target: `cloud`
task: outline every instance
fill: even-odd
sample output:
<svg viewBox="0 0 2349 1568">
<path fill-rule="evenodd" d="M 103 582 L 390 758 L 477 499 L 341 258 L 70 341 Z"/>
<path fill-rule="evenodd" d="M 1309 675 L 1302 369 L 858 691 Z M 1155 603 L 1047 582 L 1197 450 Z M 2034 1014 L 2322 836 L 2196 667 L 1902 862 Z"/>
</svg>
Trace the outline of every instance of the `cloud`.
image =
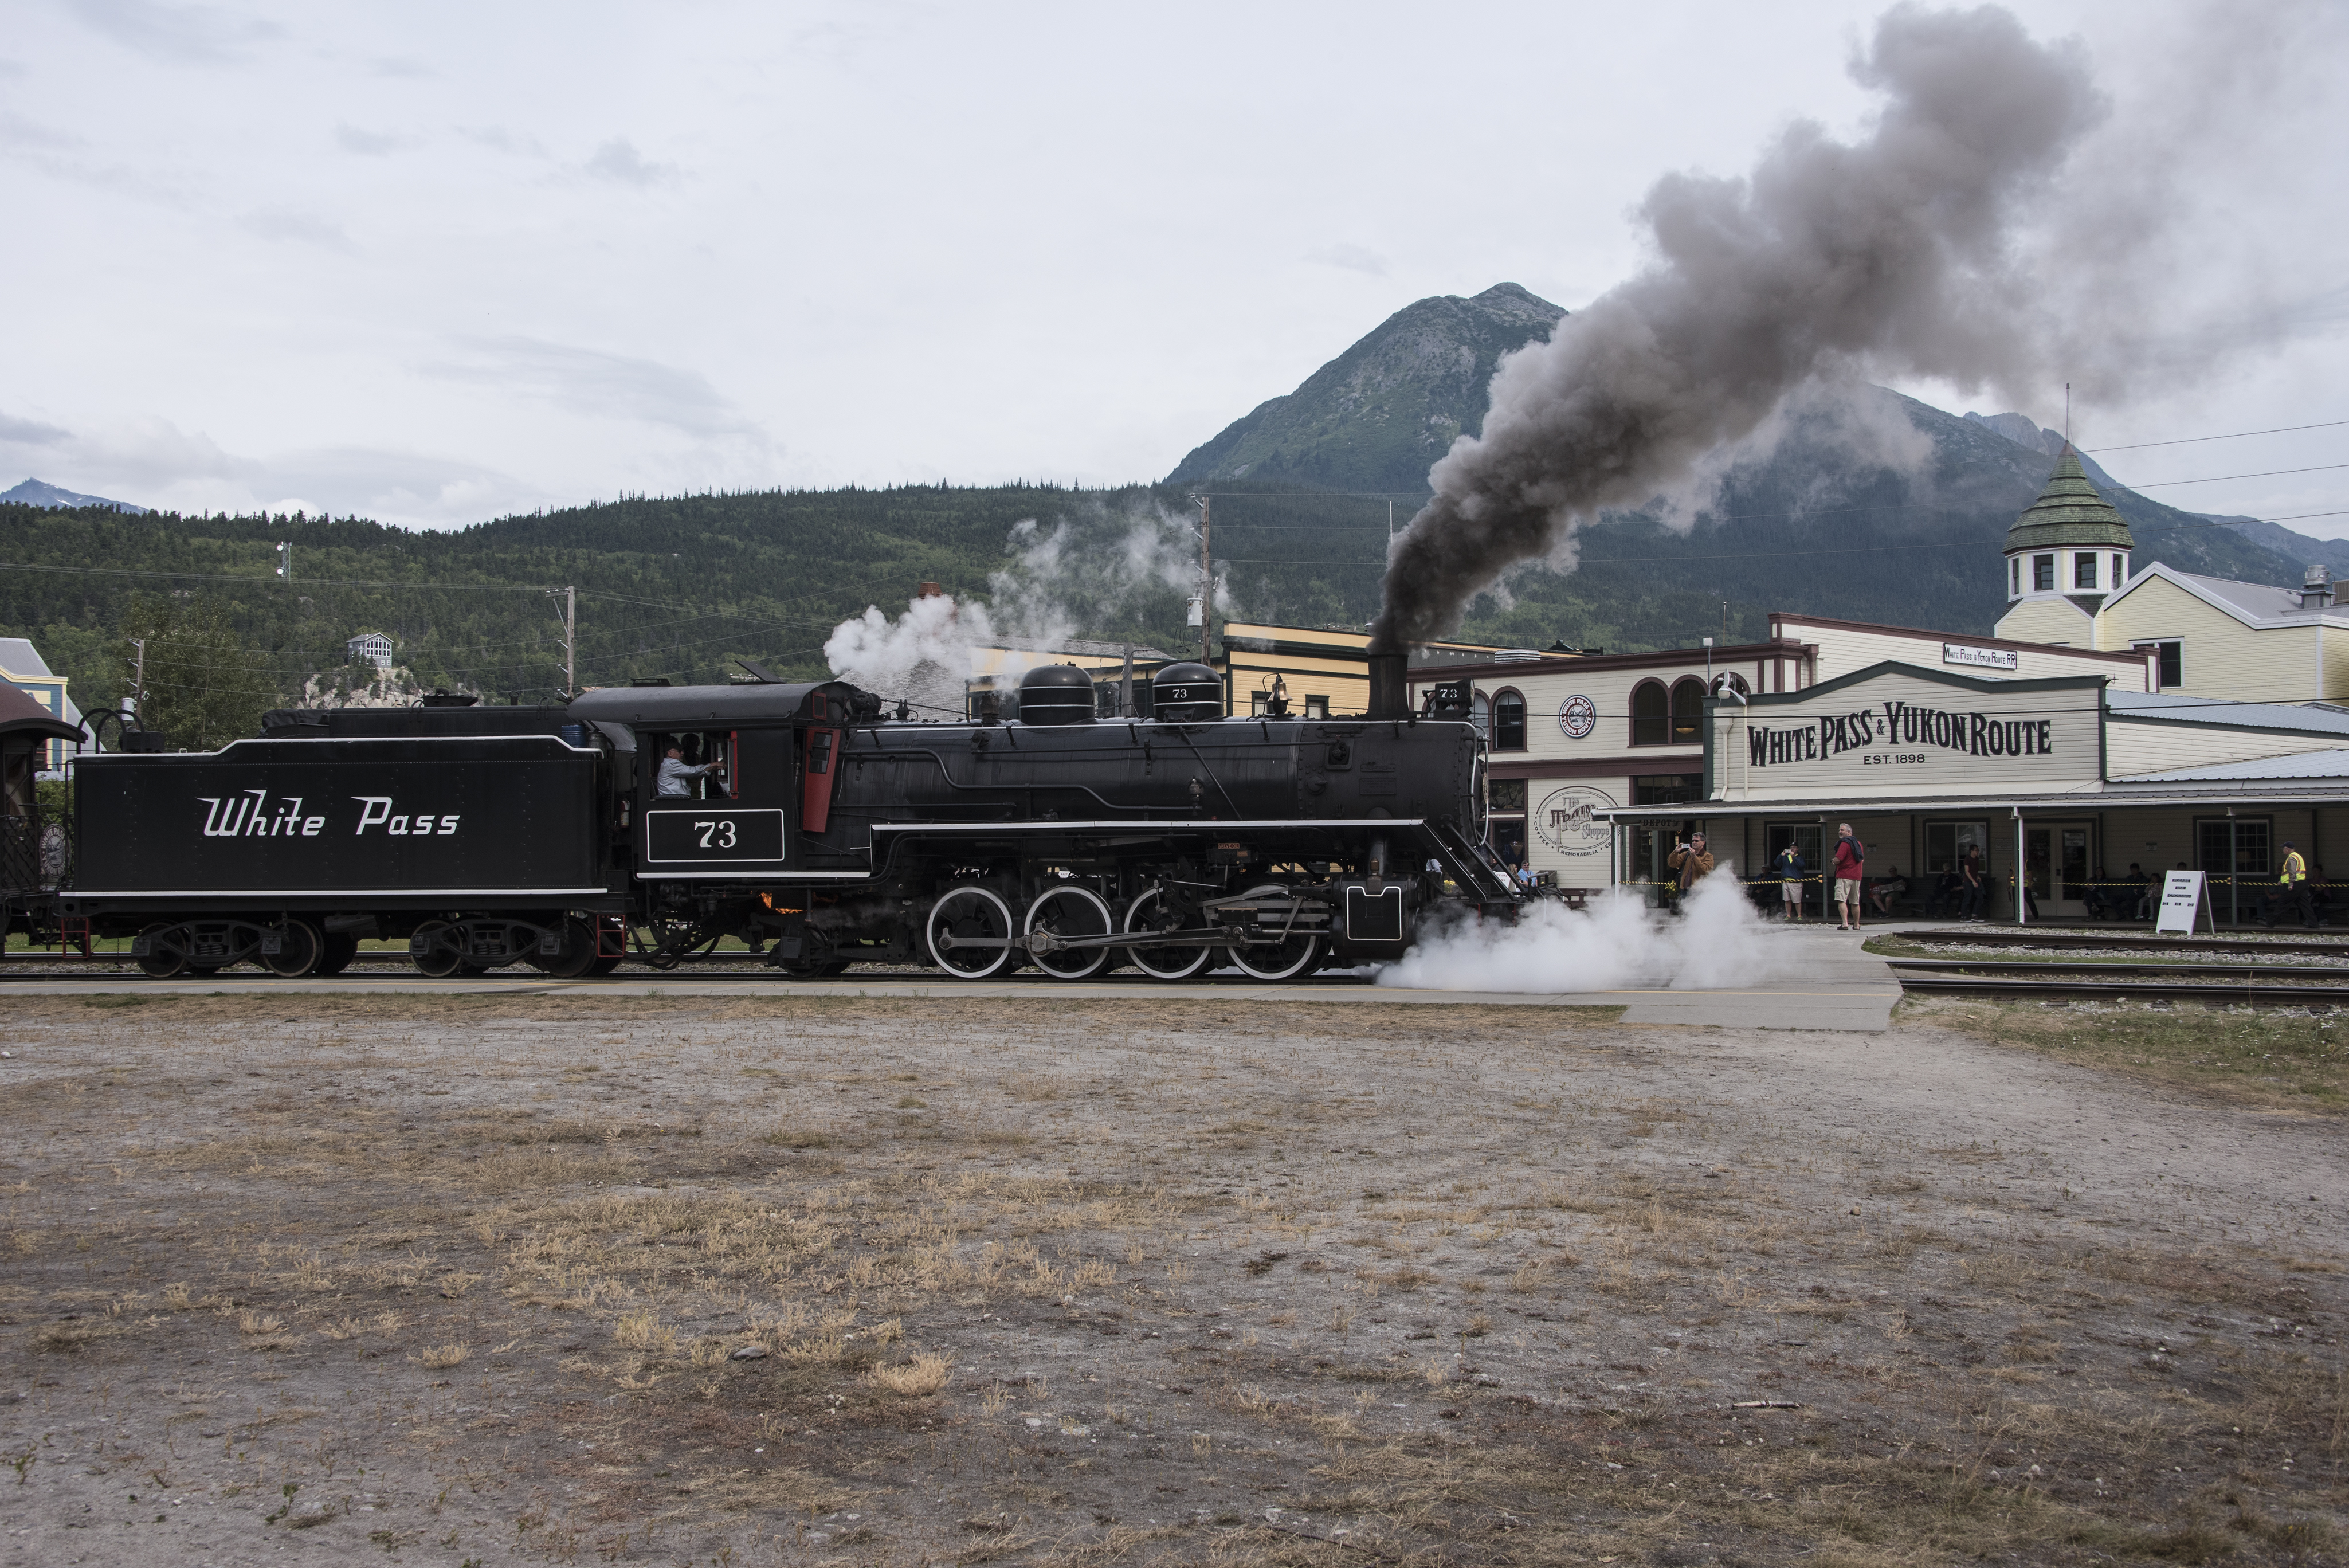
<svg viewBox="0 0 2349 1568">
<path fill-rule="evenodd" d="M 510 155 L 545 159 L 551 156 L 543 144 L 533 138 L 514 133 L 502 127 L 458 127 L 459 135 L 483 147 Z"/>
<path fill-rule="evenodd" d="M 361 156 L 380 157 L 416 145 L 417 139 L 394 133 L 370 131 L 346 123 L 337 125 L 335 131 L 336 143 L 344 151 Z"/>
<path fill-rule="evenodd" d="M 83 138 L 12 112 L 0 110 L 0 156 L 12 159 L 53 178 L 178 207 L 189 204 L 184 189 L 167 179 L 124 164 L 95 162 L 87 154 L 88 143 Z"/>
<path fill-rule="evenodd" d="M 585 171 L 597 178 L 644 189 L 674 183 L 678 173 L 676 164 L 647 162 L 628 140 L 617 137 L 605 142 L 585 163 Z"/>
<path fill-rule="evenodd" d="M 86 25 L 131 49 L 167 63 L 218 65 L 238 63 L 249 57 L 254 47 L 285 36 L 284 28 L 265 20 L 240 16 L 209 5 L 167 5 L 153 0 L 74 0 L 69 8 Z"/>
<path fill-rule="evenodd" d="M 1388 270 L 1388 261 L 1382 255 L 1361 245 L 1347 243 L 1335 244 L 1308 254 L 1305 259 L 1310 262 L 1359 272 L 1374 276 L 1384 276 Z"/>
<path fill-rule="evenodd" d="M 471 358 L 467 362 L 429 364 L 421 368 L 427 375 L 495 386 L 533 396 L 569 411 L 660 424 L 698 436 L 755 434 L 754 428 L 701 373 L 653 361 L 516 336 L 460 340 Z"/>
<path fill-rule="evenodd" d="M 83 145 L 82 139 L 9 111 L 0 110 L 0 147 L 14 150 L 61 150 Z"/>
<path fill-rule="evenodd" d="M 276 208 L 257 210 L 245 215 L 238 221 L 247 231 L 265 239 L 310 244 L 347 254 L 356 254 L 356 246 L 338 224 L 311 213 L 294 209 Z"/>
<path fill-rule="evenodd" d="M 424 78 L 437 76 L 438 72 L 423 61 L 403 57 L 380 57 L 369 60 L 367 67 L 370 74 L 380 78 Z"/>
<path fill-rule="evenodd" d="M 48 445 L 70 439 L 71 432 L 60 428 L 0 413 L 0 443 L 32 445 Z"/>
</svg>

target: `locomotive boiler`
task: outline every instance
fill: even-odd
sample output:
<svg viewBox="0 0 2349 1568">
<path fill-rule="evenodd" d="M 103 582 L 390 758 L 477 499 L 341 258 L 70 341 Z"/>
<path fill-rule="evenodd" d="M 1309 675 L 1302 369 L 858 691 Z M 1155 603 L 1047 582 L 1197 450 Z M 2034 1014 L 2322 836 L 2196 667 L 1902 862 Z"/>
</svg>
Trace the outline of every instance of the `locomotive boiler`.
<svg viewBox="0 0 2349 1568">
<path fill-rule="evenodd" d="M 1175 981 L 1228 964 L 1266 981 L 1399 957 L 1439 910 L 1509 918 L 1518 891 L 1482 842 L 1483 749 L 1460 689 L 1438 685 L 1418 710 L 1407 701 L 1401 658 L 1374 661 L 1371 711 L 1355 718 L 1222 717 L 1220 681 L 1205 665 L 1169 665 L 1151 682 L 1149 716 L 1104 717 L 1082 670 L 1050 665 L 1022 679 L 1016 718 L 918 723 L 884 714 L 879 698 L 843 681 L 599 689 L 558 708 L 445 707 L 273 713 L 262 734 L 212 753 L 87 757 L 77 767 L 78 876 L 57 897 L 63 915 L 98 934 L 128 934 L 150 973 L 202 972 L 249 959 L 286 975 L 337 969 L 364 937 L 404 939 L 419 969 L 440 976 L 522 961 L 563 977 L 609 970 L 632 950 L 659 964 L 678 963 L 737 937 L 789 976 L 834 975 L 854 963 L 919 964 L 972 981 L 1031 968 L 1049 979 L 1082 980 L 1123 967 Z"/>
</svg>

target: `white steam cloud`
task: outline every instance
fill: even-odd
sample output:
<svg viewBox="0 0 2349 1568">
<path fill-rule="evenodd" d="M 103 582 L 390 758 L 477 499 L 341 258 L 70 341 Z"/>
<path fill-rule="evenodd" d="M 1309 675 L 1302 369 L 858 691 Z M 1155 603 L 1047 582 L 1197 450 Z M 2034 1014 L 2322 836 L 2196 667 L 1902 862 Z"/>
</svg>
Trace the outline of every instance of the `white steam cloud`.
<svg viewBox="0 0 2349 1568">
<path fill-rule="evenodd" d="M 1663 986 L 1673 990 L 1735 987 L 1792 976 L 1792 944 L 1774 943 L 1730 864 L 1724 861 L 1683 899 L 1679 919 L 1648 909 L 1640 895 L 1617 888 L 1602 895 L 1579 912 L 1548 899 L 1533 902 L 1511 928 L 1468 922 L 1423 937 L 1406 957 L 1379 971 L 1380 985 L 1438 990 L 1549 994 Z"/>
<path fill-rule="evenodd" d="M 990 575 L 987 599 L 961 601 L 948 596 L 913 599 L 903 615 L 891 618 L 875 606 L 836 627 L 823 651 L 835 675 L 880 694 L 889 705 L 904 700 L 916 718 L 959 718 L 976 649 L 1012 644 L 999 667 L 1012 671 L 1058 660 L 1052 648 L 1149 608 L 1152 599 L 1184 598 L 1197 590 L 1197 554 L 1187 517 L 1154 504 L 1118 510 L 1103 504 L 1047 526 L 1034 518 L 1015 523 L 1009 536 L 1012 563 Z M 1219 574 L 1215 589 L 1216 607 L 1226 616 L 1237 610 Z"/>
</svg>

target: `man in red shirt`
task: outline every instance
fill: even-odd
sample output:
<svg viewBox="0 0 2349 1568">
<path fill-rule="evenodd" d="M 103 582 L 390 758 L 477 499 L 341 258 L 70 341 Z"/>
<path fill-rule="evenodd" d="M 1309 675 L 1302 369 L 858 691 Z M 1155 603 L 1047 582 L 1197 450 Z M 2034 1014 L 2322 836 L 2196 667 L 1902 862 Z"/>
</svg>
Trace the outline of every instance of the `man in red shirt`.
<svg viewBox="0 0 2349 1568">
<path fill-rule="evenodd" d="M 1838 824 L 1838 838 L 1833 856 L 1834 901 L 1842 929 L 1858 929 L 1861 909 L 1860 895 L 1864 881 L 1864 846 L 1854 836 L 1849 823 Z"/>
</svg>

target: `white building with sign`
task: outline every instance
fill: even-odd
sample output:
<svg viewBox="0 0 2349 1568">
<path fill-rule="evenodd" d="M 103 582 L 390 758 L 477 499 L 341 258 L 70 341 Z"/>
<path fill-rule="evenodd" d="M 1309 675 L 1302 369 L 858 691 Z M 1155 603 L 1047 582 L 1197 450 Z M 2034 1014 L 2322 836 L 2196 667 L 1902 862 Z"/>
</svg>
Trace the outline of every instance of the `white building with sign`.
<svg viewBox="0 0 2349 1568">
<path fill-rule="evenodd" d="M 1569 888 L 1666 885 L 1671 847 L 1695 830 L 1775 908 L 1762 876 L 1779 849 L 1795 845 L 1816 877 L 1846 820 L 1868 847 L 1868 876 L 1906 883 L 1902 912 L 1957 913 L 1932 894 L 1970 851 L 1982 857 L 1989 918 L 2014 919 L 2018 876 L 2039 916 L 2135 915 L 2137 888 L 2181 867 L 2207 873 L 2220 921 L 2255 915 L 2290 842 L 2320 871 L 2334 852 L 2349 884 L 2349 612 L 2334 609 L 2329 576 L 2317 567 L 2299 592 L 2180 575 L 2156 562 L 2132 575 L 2128 530 L 2065 452 L 2041 498 L 2017 520 L 2000 565 L 2011 606 L 1993 638 L 1778 613 L 1764 642 L 1617 656 L 1415 668 L 1415 682 L 1468 678 L 1489 742 L 1489 838 L 1498 852 Z"/>
</svg>

